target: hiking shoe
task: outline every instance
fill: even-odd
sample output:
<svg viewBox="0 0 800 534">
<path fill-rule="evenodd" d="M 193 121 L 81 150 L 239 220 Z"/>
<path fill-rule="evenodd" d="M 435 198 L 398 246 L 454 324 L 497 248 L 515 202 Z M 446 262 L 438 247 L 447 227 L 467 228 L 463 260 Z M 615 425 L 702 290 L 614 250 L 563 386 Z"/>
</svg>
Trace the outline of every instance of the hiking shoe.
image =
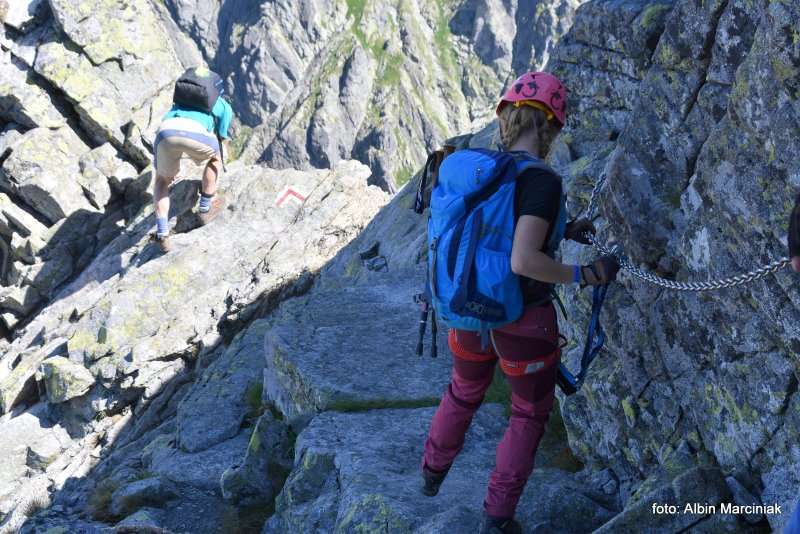
<svg viewBox="0 0 800 534">
<path fill-rule="evenodd" d="M 479 530 L 480 534 L 522 534 L 523 530 L 521 524 L 512 518 L 495 518 L 489 515 L 484 512 Z"/>
<path fill-rule="evenodd" d="M 201 225 L 206 225 L 219 215 L 225 207 L 226 204 L 224 199 L 220 195 L 216 195 L 211 202 L 211 206 L 207 212 L 202 212 L 198 213 L 198 217 L 200 221 Z"/>
<path fill-rule="evenodd" d="M 154 240 L 157 242 L 162 253 L 167 253 L 171 251 L 171 246 L 169 240 L 169 235 L 159 236 L 154 234 Z"/>
<path fill-rule="evenodd" d="M 436 472 L 431 470 L 426 467 L 423 467 L 422 473 L 424 484 L 422 491 L 426 496 L 434 496 L 438 494 L 441 485 L 446 477 L 449 470 L 449 467 L 442 472 Z"/>
</svg>

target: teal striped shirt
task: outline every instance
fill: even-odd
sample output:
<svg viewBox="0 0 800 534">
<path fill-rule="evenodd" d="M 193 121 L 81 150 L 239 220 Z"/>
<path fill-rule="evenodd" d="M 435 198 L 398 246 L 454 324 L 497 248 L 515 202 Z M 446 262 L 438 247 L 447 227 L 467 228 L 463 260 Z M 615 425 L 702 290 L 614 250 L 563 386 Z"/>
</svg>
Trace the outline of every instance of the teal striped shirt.
<svg viewBox="0 0 800 534">
<path fill-rule="evenodd" d="M 188 108 L 183 108 L 177 105 L 173 105 L 172 109 L 164 115 L 163 120 L 176 117 L 192 119 L 204 126 L 208 132 L 214 134 L 214 118 L 216 118 L 218 129 L 217 134 L 224 139 L 229 139 L 228 130 L 233 117 L 233 112 L 229 103 L 224 99 L 220 97 L 217 100 L 212 110 L 212 114 L 208 114 L 203 112 Z"/>
</svg>

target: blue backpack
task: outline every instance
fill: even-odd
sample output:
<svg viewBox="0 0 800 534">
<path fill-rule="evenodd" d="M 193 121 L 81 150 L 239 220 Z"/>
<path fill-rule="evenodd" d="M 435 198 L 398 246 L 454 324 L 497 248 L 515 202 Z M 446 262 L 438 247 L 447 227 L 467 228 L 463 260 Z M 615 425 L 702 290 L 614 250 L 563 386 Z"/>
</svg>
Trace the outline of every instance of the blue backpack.
<svg viewBox="0 0 800 534">
<path fill-rule="evenodd" d="M 517 176 L 528 168 L 551 169 L 541 161 L 523 152 L 499 152 L 483 149 L 459 150 L 442 161 L 444 154 L 434 153 L 429 157 L 418 186 L 414 210 L 421 215 L 425 208 L 425 193 L 429 177 L 439 177 L 431 193 L 428 227 L 428 278 L 425 292 L 414 297 L 422 307 L 417 354 L 422 356 L 424 336 L 430 312 L 433 307 L 431 357 L 437 357 L 437 314 L 448 327 L 480 332 L 485 347 L 489 330 L 511 323 L 521 317 L 524 307 L 519 277 L 511 271 L 510 261 L 516 222 L 514 203 Z M 558 367 L 557 384 L 566 395 L 572 395 L 581 388 L 590 365 L 603 347 L 605 334 L 600 324 L 600 313 L 609 285 L 594 287 L 592 314 L 578 376 L 573 375 L 563 363 Z M 566 226 L 565 196 L 562 191 L 558 215 L 543 252 L 553 257 L 563 238 Z"/>
<path fill-rule="evenodd" d="M 431 194 L 428 228 L 428 280 L 424 299 L 431 304 L 435 313 L 448 327 L 480 332 L 485 340 L 489 330 L 509 324 L 521 316 L 524 309 L 519 277 L 512 272 L 510 262 L 516 220 L 514 204 L 517 175 L 529 168 L 550 169 L 547 165 L 525 153 L 500 152 L 483 149 L 459 150 L 446 158 L 438 169 L 438 181 Z M 545 251 L 551 254 L 561 240 L 566 217 L 562 202 L 557 224 Z"/>
</svg>

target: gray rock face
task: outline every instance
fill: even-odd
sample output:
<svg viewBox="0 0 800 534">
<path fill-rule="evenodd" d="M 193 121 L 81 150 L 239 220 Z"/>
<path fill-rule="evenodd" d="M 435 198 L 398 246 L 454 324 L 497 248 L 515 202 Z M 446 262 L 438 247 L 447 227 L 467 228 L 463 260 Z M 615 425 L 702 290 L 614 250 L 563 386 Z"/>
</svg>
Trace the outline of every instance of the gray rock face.
<svg viewBox="0 0 800 534">
<path fill-rule="evenodd" d="M 164 514 L 161 510 L 150 508 L 144 508 L 125 518 L 125 519 L 115 526 L 114 530 L 115 534 L 165 534 L 170 531 L 162 527 L 162 523 Z"/>
<path fill-rule="evenodd" d="M 42 16 L 46 3 L 44 0 L 16 0 L 9 3 L 3 2 L 5 6 L 0 6 L 0 21 L 20 31 L 25 31 L 35 24 L 36 20 Z"/>
<path fill-rule="evenodd" d="M 143 456 L 144 464 L 148 470 L 169 480 L 180 487 L 189 487 L 212 492 L 219 491 L 219 482 L 225 470 L 237 464 L 245 455 L 249 440 L 248 436 L 243 433 L 235 437 L 217 444 L 205 450 L 195 454 L 186 453 L 172 446 L 165 440 L 154 440 Z"/>
<path fill-rule="evenodd" d="M 64 357 L 56 356 L 43 361 L 39 369 L 40 379 L 44 384 L 48 402 L 53 404 L 64 402 L 70 399 L 81 396 L 88 392 L 95 381 L 94 376 L 83 366 L 75 363 Z"/>
<path fill-rule="evenodd" d="M 227 77 L 234 102 L 243 122 L 255 130 L 244 156 L 283 168 L 329 167 L 341 159 L 355 158 L 371 167 L 373 183 L 393 192 L 406 182 L 425 159 L 426 153 L 453 132 L 469 129 L 473 121 L 485 122 L 494 101 L 509 75 L 542 65 L 554 43 L 567 30 L 580 0 L 547 0 L 534 6 L 523 2 L 467 2 L 436 4 L 415 1 L 408 4 L 353 3 L 336 0 L 279 1 L 252 8 L 233 1 L 168 1 L 177 24 L 195 39 L 208 61 Z"/>
<path fill-rule="evenodd" d="M 297 274 L 316 271 L 366 224 L 388 197 L 377 188 L 365 185 L 369 169 L 355 162 L 343 162 L 334 170 L 309 173 L 230 164 L 223 187 L 229 208 L 213 224 L 174 236 L 174 251 L 161 257 L 147 235 L 153 224 L 150 207 L 138 215 L 124 233 L 113 240 L 78 278 L 68 285 L 7 349 L 0 360 L 0 396 L 4 412 L 36 396 L 35 371 L 46 358 L 83 363 L 97 385 L 90 394 L 58 405 L 58 418 L 70 421 L 85 438 L 72 449 L 62 447 L 44 479 L 62 493 L 65 481 L 77 472 L 97 471 L 97 476 L 128 483 L 143 469 L 172 481 L 187 492 L 186 501 L 166 521 L 176 520 L 192 506 L 216 507 L 219 522 L 229 513 L 220 495 L 220 479 L 225 470 L 242 464 L 254 429 L 245 420 L 261 410 L 264 321 L 250 321 L 282 299 L 307 289 L 313 278 Z M 197 183 L 184 181 L 175 186 L 171 195 L 178 228 L 192 227 Z M 100 467 L 100 439 L 113 444 L 121 434 L 119 456 Z M 201 356 L 203 363 L 196 384 L 186 383 L 187 364 Z M 304 202 L 288 201 L 276 205 L 289 185 L 306 195 Z M 5 484 L 32 484 L 17 470 Z M 0 425 L 0 433 L 21 416 L 15 413 Z M 223 334 L 241 329 L 243 333 L 226 343 Z M 259 459 L 245 460 L 246 469 L 257 469 Z M 285 439 L 275 439 L 276 450 Z M 132 425 L 132 410 L 139 416 Z"/>
<path fill-rule="evenodd" d="M 798 119 L 796 76 L 799 50 L 784 37 L 800 15 L 794 3 L 692 2 L 678 0 L 674 2 L 592 2 L 579 9 L 574 27 L 556 49 L 550 65 L 570 88 L 572 117 L 553 159 L 566 176 L 574 213 L 586 204 L 592 182 L 604 171 L 609 180 L 600 197 L 602 237 L 620 241 L 634 263 L 677 280 L 703 280 L 741 273 L 784 254 L 785 222 L 796 187 L 800 148 L 792 132 Z M 790 502 L 797 494 L 776 480 L 791 479 L 798 470 L 795 440 L 798 431 L 796 346 L 798 338 L 798 299 L 788 272 L 742 288 L 699 295 L 658 290 L 623 274 L 603 314 L 610 354 L 597 361 L 582 392 L 562 404 L 572 447 L 589 464 L 611 466 L 623 483 L 623 497 L 659 467 L 684 438 L 699 458 L 709 454 L 726 474 L 742 470 L 748 479 L 761 480 L 765 493 L 777 502 Z M 583 316 L 585 296 L 565 290 L 571 315 Z M 569 247 L 563 255 L 567 262 L 587 261 L 590 255 Z M 782 516 L 768 516 L 772 528 L 781 529 Z M 580 339 L 584 332 L 569 325 L 570 337 Z M 577 351 L 569 359 L 577 366 Z"/>
<path fill-rule="evenodd" d="M 292 465 L 288 427 L 275 419 L 272 415 L 266 413 L 260 417 L 253 430 L 245 457 L 240 465 L 233 466 L 225 471 L 222 475 L 220 484 L 223 498 L 241 505 L 267 502 L 271 503 L 281 488 Z"/>
<path fill-rule="evenodd" d="M 75 46 L 69 48 L 57 41 L 47 42 L 39 47 L 34 67 L 37 73 L 62 90 L 72 103 L 88 133 L 97 141 L 111 141 L 120 147 L 140 142 L 133 137 L 142 129 L 140 121 L 131 126 L 131 115 L 143 108 L 151 116 L 159 116 L 168 109 L 172 83 L 180 73 L 181 67 L 151 6 L 147 2 L 137 1 L 120 5 L 113 3 L 94 4 L 52 0 L 50 4 L 58 29 L 64 33 Z M 127 152 L 145 166 L 149 158 L 147 153 L 130 148 Z"/>
<path fill-rule="evenodd" d="M 8 413 L 0 418 L 0 448 L 3 452 L 3 461 L 0 465 L 0 529 L 11 531 L 21 525 L 26 516 L 20 510 L 40 508 L 49 504 L 50 500 L 48 492 L 52 483 L 50 479 L 41 473 L 50 468 L 62 451 L 72 446 L 73 442 L 66 430 L 60 424 L 49 419 L 46 406 L 39 403 L 25 413 L 12 417 Z"/>
<path fill-rule="evenodd" d="M 30 75 L 24 65 L 9 52 L 0 51 L 0 91 L 0 116 L 8 120 L 27 128 L 43 127 L 48 128 L 57 128 L 66 125 L 66 119 L 56 107 L 52 96 L 44 89 L 34 83 L 28 83 Z"/>
<path fill-rule="evenodd" d="M 260 376 L 264 368 L 264 362 L 261 350 L 261 341 L 268 326 L 265 321 L 257 321 L 244 333 L 238 336 L 226 350 L 204 373 L 178 408 L 178 419 L 177 446 L 190 453 L 204 450 L 238 434 L 245 417 L 259 409 L 261 402 L 261 385 Z"/>
<path fill-rule="evenodd" d="M 13 332 L 54 295 L 56 290 L 86 266 L 91 258 L 127 225 L 123 220 L 136 212 L 143 201 L 149 175 L 140 171 L 150 163 L 150 151 L 160 117 L 170 106 L 171 84 L 182 68 L 176 57 L 189 61 L 193 45 L 170 36 L 162 22 L 172 22 L 163 16 L 162 8 L 143 1 L 102 4 L 19 0 L 7 5 L 4 17 L 7 30 L 0 32 L 0 185 L 4 196 L 39 224 L 8 223 L 0 247 L 0 335 Z"/>
<path fill-rule="evenodd" d="M 494 464 L 494 449 L 504 430 L 505 423 L 500 406 L 488 405 L 478 412 L 467 436 L 466 443 L 436 498 L 425 497 L 421 492 L 420 460 L 425 437 L 433 409 L 395 410 L 375 410 L 362 413 L 324 413 L 316 417 L 299 436 L 296 444 L 295 467 L 276 503 L 276 515 L 265 524 L 264 533 L 355 531 L 376 529 L 391 532 L 469 532 L 477 529 L 486 488 L 485 482 Z M 610 518 L 611 513 L 582 492 L 568 473 L 553 469 L 542 469 L 535 472 L 520 503 L 518 517 L 528 525 L 545 525 L 558 531 L 588 531 Z"/>
<path fill-rule="evenodd" d="M 476 419 L 466 450 L 436 500 L 418 494 L 418 458 L 431 412 L 447 380 L 449 357 L 442 343 L 439 360 L 413 356 L 418 317 L 409 297 L 423 285 L 424 218 L 412 214 L 413 188 L 403 189 L 354 242 L 336 254 L 372 217 L 387 197 L 365 186 L 368 170 L 343 160 L 358 158 L 373 170 L 372 182 L 390 190 L 405 182 L 447 134 L 483 125 L 501 88 L 513 74 L 547 61 L 570 89 L 570 119 L 550 158 L 564 176 L 572 214 L 584 207 L 596 177 L 607 174 L 597 222 L 605 239 L 620 239 L 633 262 L 682 281 L 737 273 L 783 254 L 784 222 L 799 179 L 797 5 L 789 1 L 597 0 L 583 4 L 564 39 L 579 1 L 468 0 L 444 4 L 282 0 L 256 6 L 230 1 L 0 3 L 0 313 L 0 428 L 0 533 L 17 531 L 31 512 L 50 505 L 24 529 L 108 532 L 112 521 L 122 531 L 264 530 L 268 532 L 359 530 L 458 532 L 475 529 L 495 444 L 504 426 L 498 407 L 485 407 Z M 603 313 L 608 353 L 596 361 L 582 392 L 561 402 L 571 448 L 589 468 L 575 475 L 554 467 L 565 444 L 544 445 L 518 515 L 530 531 L 747 532 L 761 517 L 651 514 L 651 502 L 777 502 L 787 511 L 797 499 L 800 398 L 797 394 L 798 300 L 792 279 L 782 274 L 743 288 L 699 296 L 660 291 L 622 274 Z M 146 236 L 153 222 L 145 204 L 152 142 L 160 116 L 170 105 L 171 83 L 182 68 L 205 60 L 225 75 L 248 142 L 243 158 L 281 167 L 335 167 L 332 173 L 303 173 L 233 165 L 223 184 L 230 208 L 212 225 L 192 231 L 196 184 L 184 180 L 173 188 L 176 251 L 159 257 Z M 573 321 L 561 325 L 573 340 L 582 339 L 588 292 L 563 291 Z M 148 496 L 157 480 L 175 486 L 178 497 L 162 510 L 123 495 Z M 65 362 L 79 379 L 77 388 L 62 387 L 37 370 Z M 295 462 L 274 513 L 265 504 L 280 488 L 293 431 L 299 431 Z M 286 186 L 295 186 L 308 200 L 274 207 Z M 569 244 L 562 255 L 567 262 L 588 262 L 592 253 Z M 494 126 L 461 141 L 486 147 Z M 780 531 L 787 515 L 766 514 L 771 527 Z M 105 523 L 75 517 L 90 511 Z M 576 367 L 577 348 L 565 356 Z"/>
<path fill-rule="evenodd" d="M 178 496 L 173 489 L 157 476 L 133 482 L 116 490 L 111 497 L 111 506 L 110 510 L 113 515 L 120 516 L 126 516 L 131 510 L 136 510 L 146 504 L 158 506 L 162 506 L 169 500 Z"/>
<path fill-rule="evenodd" d="M 647 525 L 649 530 L 656 532 L 674 532 L 689 528 L 705 529 L 704 522 L 711 521 L 715 522 L 720 520 L 708 511 L 711 507 L 717 507 L 724 502 L 730 502 L 730 493 L 719 470 L 695 468 L 677 477 L 670 486 L 662 487 L 644 496 L 636 503 L 627 507 L 623 512 L 597 530 L 598 533 L 641 532 L 642 525 Z M 653 503 L 676 506 L 682 513 L 653 513 Z M 686 506 L 694 503 L 707 504 L 709 508 L 700 507 L 687 509 Z M 736 529 L 736 519 L 728 518 L 729 527 Z M 737 531 L 726 529 L 724 531 Z"/>
<path fill-rule="evenodd" d="M 70 214 L 80 209 L 92 209 L 91 205 L 85 197 L 81 186 L 73 177 L 79 173 L 78 163 L 73 156 L 90 150 L 69 127 L 56 130 L 39 128 L 26 133 L 12 149 L 12 153 L 3 165 L 5 181 L 3 188 L 8 190 L 29 205 L 51 223 L 55 223 Z"/>
<path fill-rule="evenodd" d="M 385 285 L 378 283 L 380 278 L 376 275 L 370 282 L 349 287 L 345 284 L 326 291 L 315 291 L 310 298 L 291 301 L 282 307 L 265 339 L 266 367 L 264 373 L 264 394 L 289 418 L 306 418 L 320 411 L 363 409 L 371 406 L 434 405 L 449 381 L 450 358 L 430 359 L 427 354 L 421 359 L 415 353 L 419 313 L 411 303 L 418 288 L 387 276 Z M 439 335 L 439 352 L 447 355 L 445 335 Z M 380 332 L 376 335 L 375 314 L 382 316 Z M 384 380 L 380 378 L 390 376 L 403 376 L 397 380 Z M 393 340 L 390 349 L 386 344 L 388 339 Z"/>
</svg>

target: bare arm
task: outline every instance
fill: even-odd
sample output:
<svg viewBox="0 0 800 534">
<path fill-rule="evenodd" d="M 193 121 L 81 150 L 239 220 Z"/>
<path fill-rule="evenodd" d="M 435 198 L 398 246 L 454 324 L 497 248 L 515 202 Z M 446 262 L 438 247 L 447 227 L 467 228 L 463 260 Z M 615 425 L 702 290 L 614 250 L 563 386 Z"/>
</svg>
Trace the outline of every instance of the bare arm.
<svg viewBox="0 0 800 534">
<path fill-rule="evenodd" d="M 524 215 L 519 218 L 515 231 L 511 259 L 511 268 L 514 273 L 547 283 L 570 283 L 573 279 L 573 266 L 557 262 L 541 251 L 550 224 L 544 219 L 536 216 Z"/>
</svg>

